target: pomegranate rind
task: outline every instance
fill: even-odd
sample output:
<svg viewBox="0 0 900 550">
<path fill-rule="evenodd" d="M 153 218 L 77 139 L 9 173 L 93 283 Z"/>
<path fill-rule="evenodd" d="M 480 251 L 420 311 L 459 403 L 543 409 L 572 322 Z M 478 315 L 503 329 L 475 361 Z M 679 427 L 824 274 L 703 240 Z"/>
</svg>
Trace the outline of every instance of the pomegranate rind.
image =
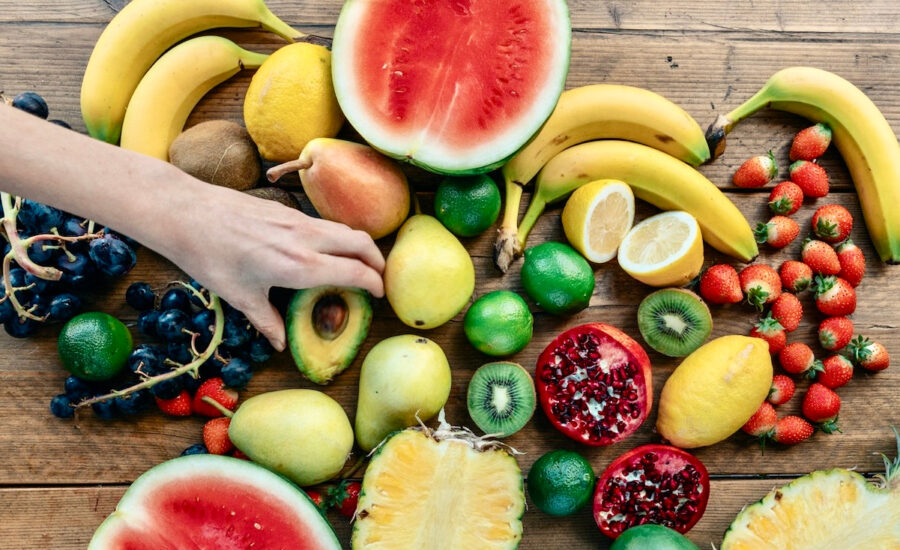
<svg viewBox="0 0 900 550">
<path fill-rule="evenodd" d="M 564 87 L 570 54 L 571 32 L 567 3 L 563 0 L 463 0 L 428 2 L 401 0 L 348 0 L 343 7 L 335 29 L 332 51 L 333 80 L 337 99 L 348 121 L 370 145 L 388 155 L 438 173 L 456 175 L 484 173 L 500 166 L 538 132 L 553 110 Z"/>
<path fill-rule="evenodd" d="M 115 510 L 97 529 L 87 550 L 174 550 L 197 547 L 214 548 L 231 548 L 250 541 L 262 548 L 290 548 L 300 550 L 340 550 L 340 543 L 326 518 L 304 492 L 285 478 L 247 461 L 219 455 L 190 455 L 165 462 L 143 473 L 123 495 Z"/>
<path fill-rule="evenodd" d="M 688 521 L 682 524 L 665 524 L 665 526 L 673 529 L 682 534 L 687 533 L 702 517 L 707 506 L 710 492 L 709 475 L 705 466 L 698 458 L 683 450 L 673 446 L 657 444 L 651 444 L 638 447 L 623 454 L 614 460 L 598 478 L 598 482 L 594 493 L 593 512 L 595 521 L 602 532 L 608 537 L 614 539 L 620 535 L 628 528 L 639 524 L 623 525 L 620 530 L 611 530 L 601 516 L 604 500 L 604 492 L 611 478 L 622 476 L 623 471 L 632 466 L 645 455 L 650 452 L 669 458 L 658 460 L 657 465 L 661 462 L 666 466 L 665 471 L 680 470 L 689 464 L 695 468 L 699 474 L 698 482 L 702 489 L 696 504 L 697 509 Z M 642 497 L 632 496 L 630 502 Z"/>
<path fill-rule="evenodd" d="M 626 438 L 637 430 L 646 419 L 652 407 L 652 375 L 650 359 L 644 349 L 632 338 L 617 328 L 603 323 L 592 323 L 575 327 L 562 333 L 548 345 L 540 355 L 535 372 L 535 380 L 539 401 L 544 412 L 553 425 L 562 433 L 575 440 L 591 446 L 603 446 L 613 444 Z M 583 423 L 563 422 L 553 410 L 553 406 L 559 401 L 555 395 L 542 380 L 543 371 L 552 367 L 555 351 L 570 339 L 585 334 L 590 334 L 596 337 L 604 344 L 614 346 L 614 351 L 621 354 L 626 360 L 626 364 L 636 365 L 636 374 L 632 384 L 638 399 L 632 401 L 639 407 L 640 413 L 637 418 L 630 418 L 624 429 L 612 437 L 604 436 L 594 440 Z M 603 368 L 602 361 L 589 368 Z"/>
</svg>

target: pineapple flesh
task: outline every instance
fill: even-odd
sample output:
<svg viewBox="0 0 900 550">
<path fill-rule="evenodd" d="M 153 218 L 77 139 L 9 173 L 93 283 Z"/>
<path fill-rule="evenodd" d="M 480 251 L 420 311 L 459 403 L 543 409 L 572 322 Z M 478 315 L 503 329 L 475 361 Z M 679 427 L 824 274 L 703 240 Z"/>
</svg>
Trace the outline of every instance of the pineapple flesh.
<svg viewBox="0 0 900 550">
<path fill-rule="evenodd" d="M 487 442 L 465 430 L 454 429 L 444 424 L 438 430 L 410 429 L 398 433 L 386 441 L 373 457 L 364 476 L 352 538 L 352 548 L 356 550 L 455 550 L 486 550 L 516 548 L 522 536 L 521 518 L 525 507 L 522 475 L 515 459 L 498 444 Z"/>
</svg>

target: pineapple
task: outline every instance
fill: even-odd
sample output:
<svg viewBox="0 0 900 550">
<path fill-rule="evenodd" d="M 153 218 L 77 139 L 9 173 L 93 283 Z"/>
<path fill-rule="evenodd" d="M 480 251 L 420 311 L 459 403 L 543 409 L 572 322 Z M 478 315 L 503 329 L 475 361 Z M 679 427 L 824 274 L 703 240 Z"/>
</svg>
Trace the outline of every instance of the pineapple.
<svg viewBox="0 0 900 550">
<path fill-rule="evenodd" d="M 467 429 L 450 427 L 444 420 L 442 410 L 439 429 L 411 428 L 398 432 L 383 443 L 372 458 L 363 480 L 352 537 L 352 549 L 357 550 L 425 550 L 483 550 L 516 548 L 522 536 L 521 518 L 525 508 L 522 473 L 516 461 L 501 443 L 487 438 L 479 438 Z"/>
<path fill-rule="evenodd" d="M 900 550 L 900 434 L 895 430 L 899 457 L 892 462 L 885 456 L 886 473 L 877 485 L 868 482 L 858 473 L 843 469 L 816 471 L 770 493 L 758 502 L 744 509 L 734 520 L 725 535 L 721 550 Z"/>
</svg>

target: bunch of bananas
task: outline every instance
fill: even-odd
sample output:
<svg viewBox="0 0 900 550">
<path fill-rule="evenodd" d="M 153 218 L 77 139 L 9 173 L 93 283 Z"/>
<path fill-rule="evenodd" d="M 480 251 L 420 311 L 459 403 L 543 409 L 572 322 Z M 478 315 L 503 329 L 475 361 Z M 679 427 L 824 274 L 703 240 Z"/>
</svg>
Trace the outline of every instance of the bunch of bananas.
<svg viewBox="0 0 900 550">
<path fill-rule="evenodd" d="M 690 115 L 674 103 L 651 91 L 627 86 L 599 84 L 572 89 L 563 93 L 554 111 L 538 135 L 503 167 L 506 186 L 506 203 L 504 216 L 495 245 L 494 257 L 496 265 L 505 272 L 512 261 L 522 253 L 527 235 L 547 204 L 564 198 L 585 183 L 606 178 L 621 180 L 631 185 L 635 196 L 666 210 L 683 210 L 697 218 L 705 241 L 718 250 L 744 261 L 751 261 L 758 253 L 752 230 L 741 212 L 715 185 L 693 168 L 709 160 L 710 152 L 702 130 Z M 538 173 L 534 194 L 521 225 L 517 222 L 522 188 Z"/>
<path fill-rule="evenodd" d="M 306 37 L 278 18 L 259 0 L 133 0 L 113 18 L 96 43 L 84 75 L 81 93 L 82 115 L 90 136 L 114 144 L 121 142 L 122 147 L 168 161 L 168 147 L 181 131 L 190 113 L 201 98 L 214 87 L 240 71 L 259 67 L 267 56 L 245 50 L 223 37 L 207 36 L 188 40 L 169 50 L 175 44 L 193 34 L 218 27 L 263 28 L 291 41 Z"/>
</svg>

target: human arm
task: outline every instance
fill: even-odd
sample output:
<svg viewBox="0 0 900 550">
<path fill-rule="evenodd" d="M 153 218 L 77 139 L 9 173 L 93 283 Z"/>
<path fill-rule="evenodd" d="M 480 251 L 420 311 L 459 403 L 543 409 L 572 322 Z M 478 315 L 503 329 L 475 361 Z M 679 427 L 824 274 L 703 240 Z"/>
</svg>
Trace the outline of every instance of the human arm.
<svg viewBox="0 0 900 550">
<path fill-rule="evenodd" d="M 0 190 L 32 199 L 110 226 L 163 255 L 242 312 L 278 351 L 285 347 L 284 322 L 267 298 L 270 287 L 304 288 L 326 284 L 363 287 L 377 297 L 382 296 L 384 259 L 369 235 L 334 222 L 313 218 L 283 205 L 197 180 L 170 164 L 112 146 L 46 122 L 12 108 L 0 104 Z"/>
</svg>

